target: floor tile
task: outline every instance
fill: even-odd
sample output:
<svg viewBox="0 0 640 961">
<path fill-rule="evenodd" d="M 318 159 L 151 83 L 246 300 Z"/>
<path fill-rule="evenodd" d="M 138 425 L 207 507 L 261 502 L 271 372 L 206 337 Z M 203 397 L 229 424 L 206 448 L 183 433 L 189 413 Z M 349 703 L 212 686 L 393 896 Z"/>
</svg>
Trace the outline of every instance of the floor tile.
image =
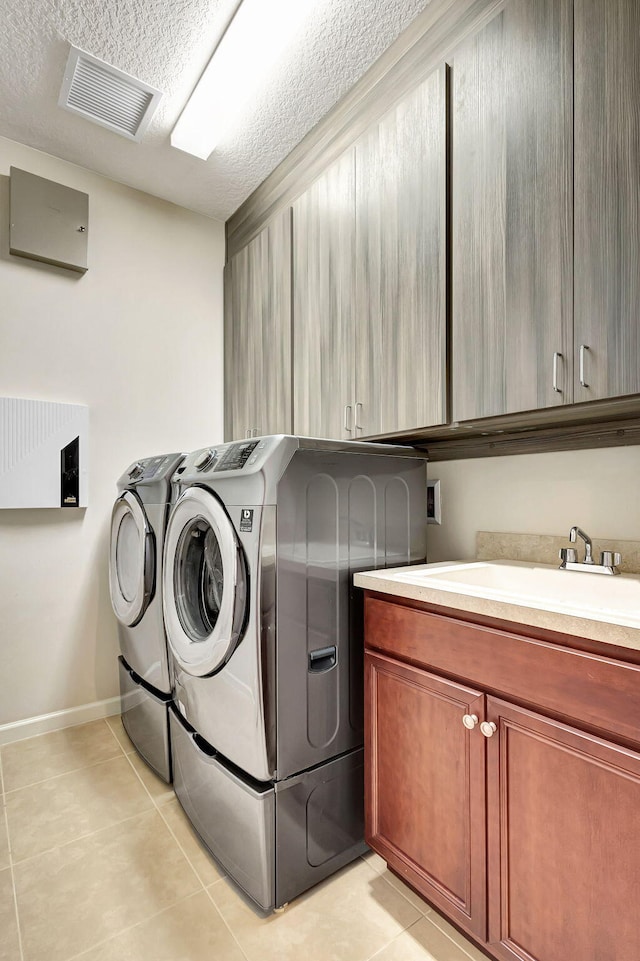
<svg viewBox="0 0 640 961">
<path fill-rule="evenodd" d="M 9 858 L 9 849 L 4 806 L 2 799 L 0 797 L 0 871 L 8 867 L 10 863 Z"/>
<path fill-rule="evenodd" d="M 205 886 L 212 884 L 224 876 L 224 871 L 217 864 L 203 845 L 190 823 L 178 801 L 174 798 L 171 802 L 162 806 L 161 815 L 166 821 L 186 855 L 192 866 Z"/>
<path fill-rule="evenodd" d="M 127 758 L 156 804 L 161 805 L 174 799 L 175 795 L 172 785 L 165 783 L 146 763 L 135 751 L 128 754 Z"/>
<path fill-rule="evenodd" d="M 90 723 L 38 736 L 4 746 L 1 750 L 5 793 L 64 773 L 119 756 L 122 752 L 103 719 Z"/>
<path fill-rule="evenodd" d="M 14 873 L 25 961 L 62 961 L 86 950 L 159 912 L 201 889 L 201 884 L 157 811 L 153 810 L 134 818 L 15 865 Z"/>
<path fill-rule="evenodd" d="M 369 851 L 362 856 L 362 859 L 379 874 L 383 874 L 387 869 L 387 864 L 383 858 L 373 851 Z"/>
<path fill-rule="evenodd" d="M 116 937 L 79 956 L 73 961 L 245 961 L 244 956 L 220 915 L 205 892 L 200 892 L 145 922 L 129 929 Z"/>
<path fill-rule="evenodd" d="M 121 715 L 116 715 L 106 718 L 106 722 L 124 752 L 128 754 L 135 753 L 135 748 L 126 731 L 122 723 Z"/>
<path fill-rule="evenodd" d="M 428 918 L 424 918 L 415 924 L 378 953 L 374 955 L 371 961 L 469 961 L 469 955 L 464 952 L 459 945 L 452 941 L 437 927 Z M 487 961 L 486 957 L 482 960 Z"/>
<path fill-rule="evenodd" d="M 461 947 L 466 954 L 474 961 L 487 961 L 486 955 L 477 948 L 469 941 L 434 908 L 428 918 L 436 926 L 455 943 Z"/>
<path fill-rule="evenodd" d="M 21 961 L 13 892 L 13 886 L 10 869 L 0 870 L 0 961 Z"/>
<path fill-rule="evenodd" d="M 6 795 L 6 803 L 12 854 L 14 862 L 33 856 L 139 814 L 153 807 L 153 803 L 125 757 L 121 753 L 119 757 L 17 790 Z"/>
<path fill-rule="evenodd" d="M 316 961 L 364 961 L 420 918 L 419 912 L 390 885 L 365 863 L 359 860 L 291 903 L 283 913 L 261 918 L 243 899 L 229 882 L 223 880 L 207 889 L 240 944 L 249 961 L 298 961 L 301 957 Z"/>
<path fill-rule="evenodd" d="M 387 869 L 385 864 L 385 869 L 380 876 L 391 885 L 414 905 L 421 914 L 426 915 L 430 915 L 432 908 L 424 900 L 399 878 Z"/>
</svg>

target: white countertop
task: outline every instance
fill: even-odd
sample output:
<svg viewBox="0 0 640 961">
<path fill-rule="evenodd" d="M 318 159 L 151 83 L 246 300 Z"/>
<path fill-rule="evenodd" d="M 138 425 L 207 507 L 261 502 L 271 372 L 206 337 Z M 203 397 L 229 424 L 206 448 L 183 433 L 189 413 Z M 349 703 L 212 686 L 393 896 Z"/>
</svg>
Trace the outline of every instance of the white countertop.
<svg viewBox="0 0 640 961">
<path fill-rule="evenodd" d="M 640 650 L 640 575 L 611 575 L 558 570 L 557 566 L 510 561 L 475 561 L 465 560 L 363 572 L 353 576 L 355 585 L 365 589 L 462 611 L 484 615 L 633 649 Z"/>
</svg>

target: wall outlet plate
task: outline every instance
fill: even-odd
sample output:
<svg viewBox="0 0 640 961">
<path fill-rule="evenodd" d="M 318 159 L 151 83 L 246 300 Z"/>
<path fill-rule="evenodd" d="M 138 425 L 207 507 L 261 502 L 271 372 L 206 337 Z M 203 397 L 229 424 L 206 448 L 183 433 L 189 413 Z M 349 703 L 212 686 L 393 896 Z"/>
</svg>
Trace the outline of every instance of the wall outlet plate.
<svg viewBox="0 0 640 961">
<path fill-rule="evenodd" d="M 427 480 L 427 523 L 441 525 L 441 519 L 440 480 L 436 479 L 432 480 Z"/>
</svg>

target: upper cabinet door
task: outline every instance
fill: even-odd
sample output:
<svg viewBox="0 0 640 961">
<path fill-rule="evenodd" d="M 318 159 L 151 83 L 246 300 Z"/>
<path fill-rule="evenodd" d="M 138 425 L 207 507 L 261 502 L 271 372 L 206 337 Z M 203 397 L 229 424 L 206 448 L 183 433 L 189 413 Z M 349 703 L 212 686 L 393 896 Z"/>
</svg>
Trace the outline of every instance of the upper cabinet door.
<svg viewBox="0 0 640 961">
<path fill-rule="evenodd" d="M 359 326 L 356 341 L 355 366 L 356 380 L 355 393 L 358 435 L 380 434 L 440 424 L 446 420 L 446 82 L 444 65 L 363 137 L 356 147 L 356 270 Z"/>
<path fill-rule="evenodd" d="M 575 402 L 640 392 L 640 62 L 638 41 L 640 36 L 640 5 L 637 0 L 575 0 L 575 341 L 576 351 Z"/>
<path fill-rule="evenodd" d="M 355 180 L 354 150 L 349 150 L 337 161 L 293 204 L 294 388 L 294 429 L 297 434 L 332 438 L 355 437 L 353 422 L 353 345 L 355 326 L 355 277 L 354 222 Z"/>
<path fill-rule="evenodd" d="M 464 420 L 572 402 L 572 0 L 510 0 L 498 16 L 454 54 L 452 68 L 452 204 L 453 420 Z"/>
<path fill-rule="evenodd" d="M 279 214 L 245 247 L 232 258 L 225 270 L 225 439 L 242 439 L 251 434 L 291 433 L 291 211 L 289 207 Z"/>
</svg>

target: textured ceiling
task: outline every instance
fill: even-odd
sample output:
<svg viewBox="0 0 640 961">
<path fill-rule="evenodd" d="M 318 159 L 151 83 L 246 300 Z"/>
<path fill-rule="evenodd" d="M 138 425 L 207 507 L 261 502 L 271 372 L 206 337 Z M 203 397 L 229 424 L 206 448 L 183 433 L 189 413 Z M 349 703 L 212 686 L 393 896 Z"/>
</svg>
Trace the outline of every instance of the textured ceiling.
<svg viewBox="0 0 640 961">
<path fill-rule="evenodd" d="M 259 82 L 254 102 L 239 115 L 236 128 L 205 162 L 170 147 L 169 135 L 193 88 L 239 4 L 237 0 L 0 0 L 0 135 L 24 143 L 180 205 L 225 221 L 317 122 L 344 95 L 430 0 L 298 0 L 309 6 L 309 17 L 267 82 Z M 162 90 L 165 96 L 141 144 L 136 144 L 56 106 L 70 43 Z"/>
</svg>

